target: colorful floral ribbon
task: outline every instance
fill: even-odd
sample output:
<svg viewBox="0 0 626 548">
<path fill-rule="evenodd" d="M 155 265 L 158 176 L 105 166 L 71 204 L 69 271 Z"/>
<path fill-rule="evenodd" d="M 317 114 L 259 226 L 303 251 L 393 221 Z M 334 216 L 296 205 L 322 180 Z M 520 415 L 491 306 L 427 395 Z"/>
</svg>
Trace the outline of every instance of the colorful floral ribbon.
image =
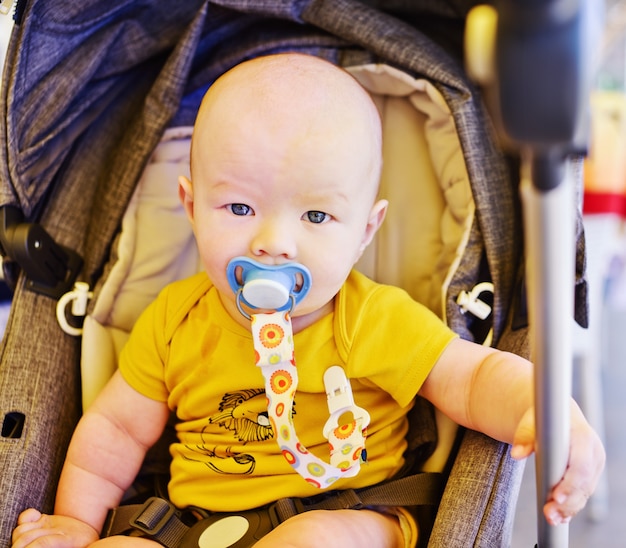
<svg viewBox="0 0 626 548">
<path fill-rule="evenodd" d="M 311 453 L 298 440 L 293 421 L 293 403 L 298 383 L 298 377 L 295 361 L 291 320 L 288 312 L 274 312 L 251 315 L 251 325 L 256 357 L 256 364 L 260 367 L 265 380 L 265 388 L 268 404 L 268 415 L 278 444 L 286 460 L 307 482 L 318 488 L 327 488 L 340 478 L 356 476 L 360 469 L 360 463 L 365 460 L 364 444 L 369 416 L 365 410 L 354 405 L 349 383 L 340 366 L 332 366 L 324 376 L 329 406 L 330 417 L 323 428 L 324 436 L 329 440 L 330 452 L 330 465 Z"/>
</svg>

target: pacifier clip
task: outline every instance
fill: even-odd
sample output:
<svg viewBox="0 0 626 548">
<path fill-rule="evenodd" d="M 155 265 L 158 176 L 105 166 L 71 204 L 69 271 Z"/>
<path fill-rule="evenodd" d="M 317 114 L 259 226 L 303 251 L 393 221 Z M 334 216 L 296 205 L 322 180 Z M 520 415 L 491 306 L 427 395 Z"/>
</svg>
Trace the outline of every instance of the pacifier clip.
<svg viewBox="0 0 626 548">
<path fill-rule="evenodd" d="M 269 419 L 277 442 L 285 459 L 308 483 L 317 488 L 327 488 L 339 479 L 353 477 L 358 474 L 361 462 L 365 460 L 365 447 L 366 429 L 370 419 L 368 412 L 355 405 L 349 381 L 340 365 L 330 366 L 323 375 L 330 417 L 323 426 L 323 435 L 329 442 L 330 464 L 314 455 L 299 441 L 293 422 L 293 403 L 298 384 L 298 376 L 294 355 L 294 346 L 290 312 L 294 305 L 305 296 L 301 292 L 294 297 L 295 277 L 284 274 L 285 267 L 297 272 L 305 280 L 300 285 L 308 290 L 310 286 L 310 275 L 305 267 L 292 263 L 285 266 L 266 266 L 246 258 L 237 258 L 229 263 L 228 272 L 234 290 L 240 295 L 248 277 L 247 271 L 254 272 L 254 294 L 263 295 L 263 285 L 269 288 L 268 293 L 280 294 L 274 303 L 264 299 L 264 309 L 272 308 L 277 311 L 245 315 L 250 318 L 256 364 L 261 370 L 265 383 Z M 285 292 L 276 291 L 277 284 L 283 284 L 290 280 Z M 246 305 L 254 309 L 250 293 L 243 290 L 247 294 Z M 236 268 L 244 270 L 237 275 L 233 274 Z"/>
</svg>

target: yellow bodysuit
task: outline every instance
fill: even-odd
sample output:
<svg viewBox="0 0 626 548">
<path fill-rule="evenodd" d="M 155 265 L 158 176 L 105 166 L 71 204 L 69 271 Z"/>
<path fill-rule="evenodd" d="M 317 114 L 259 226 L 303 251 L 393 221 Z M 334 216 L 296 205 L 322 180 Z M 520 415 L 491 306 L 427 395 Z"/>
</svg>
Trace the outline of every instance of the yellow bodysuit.
<svg viewBox="0 0 626 548">
<path fill-rule="evenodd" d="M 309 497 L 321 492 L 305 482 L 286 462 L 277 446 L 267 413 L 263 376 L 255 363 L 252 333 L 229 316 L 207 275 L 202 273 L 168 286 L 140 317 L 120 358 L 120 370 L 127 382 L 144 396 L 167 403 L 178 414 L 178 442 L 171 446 L 172 460 L 169 496 L 177 507 L 195 506 L 217 511 L 234 511 L 257 507 L 284 497 Z M 444 348 L 456 336 L 439 318 L 400 289 L 375 283 L 354 270 L 336 297 L 333 312 L 293 336 L 299 380 L 292 417 L 301 443 L 320 458 L 328 460 L 328 443 L 321 432 L 328 417 L 323 374 L 332 365 L 342 366 L 351 382 L 355 403 L 368 411 L 371 417 L 366 445 L 367 459 L 356 477 L 338 480 L 332 489 L 360 488 L 391 478 L 402 467 L 408 413 L 421 386 Z"/>
</svg>

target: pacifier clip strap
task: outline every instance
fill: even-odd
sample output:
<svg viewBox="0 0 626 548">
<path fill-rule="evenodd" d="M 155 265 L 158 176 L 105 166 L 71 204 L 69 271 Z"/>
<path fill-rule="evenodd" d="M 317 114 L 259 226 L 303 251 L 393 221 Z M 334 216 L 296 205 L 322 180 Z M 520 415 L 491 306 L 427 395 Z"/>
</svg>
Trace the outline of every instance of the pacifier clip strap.
<svg viewBox="0 0 626 548">
<path fill-rule="evenodd" d="M 318 488 L 326 488 L 340 478 L 353 477 L 359 472 L 369 415 L 362 409 L 354 406 L 348 380 L 340 367 L 334 365 L 334 374 L 324 376 L 336 380 L 338 368 L 347 384 L 348 398 L 345 386 L 326 386 L 331 416 L 324 427 L 324 434 L 330 442 L 330 465 L 314 455 L 301 444 L 295 431 L 292 415 L 293 403 L 298 383 L 298 376 L 295 364 L 292 328 L 289 312 L 275 312 L 264 314 L 255 314 L 250 317 L 257 364 L 261 369 L 265 382 L 269 418 L 278 444 L 285 459 L 307 482 Z M 340 425 L 339 418 L 347 412 L 352 412 L 352 420 Z"/>
</svg>

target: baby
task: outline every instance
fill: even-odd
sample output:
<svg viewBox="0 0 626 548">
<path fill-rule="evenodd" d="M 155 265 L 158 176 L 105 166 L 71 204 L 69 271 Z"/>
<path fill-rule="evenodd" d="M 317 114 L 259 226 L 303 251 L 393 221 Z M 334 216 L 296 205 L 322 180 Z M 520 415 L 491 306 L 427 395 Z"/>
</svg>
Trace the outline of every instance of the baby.
<svg viewBox="0 0 626 548">
<path fill-rule="evenodd" d="M 368 95 L 350 75 L 324 60 L 297 54 L 280 54 L 247 61 L 225 74 L 208 90 L 198 114 L 191 148 L 191 180 L 180 178 L 179 195 L 192 225 L 205 272 L 169 286 L 141 316 L 120 359 L 120 368 L 76 427 L 59 484 L 54 515 L 44 515 L 32 508 L 21 513 L 12 546 L 156 546 L 154 539 L 135 537 L 98 538 L 109 508 L 116 507 L 137 474 L 148 448 L 161 436 L 171 410 L 176 410 L 178 442 L 173 445 L 169 498 L 178 508 L 195 507 L 227 512 L 260 507 L 284 497 L 309 497 L 321 492 L 298 475 L 282 455 L 268 415 L 264 379 L 255 362 L 249 315 L 255 311 L 239 303 L 226 274 L 232 258 L 244 257 L 266 266 L 300 264 L 309 270 L 312 281 L 310 291 L 290 312 L 299 382 L 292 419 L 298 436 L 312 453 L 328 457 L 328 444 L 324 436 L 326 394 L 322 378 L 329 366 L 340 365 L 350 379 L 355 403 L 368 412 L 367 459 L 358 474 L 336 480 L 331 489 L 361 488 L 391 478 L 402 468 L 408 412 L 420 394 L 458 423 L 513 445 L 512 456 L 524 459 L 534 451 L 532 365 L 520 357 L 459 339 L 433 314 L 397 288 L 376 284 L 352 269 L 384 220 L 388 202 L 377 198 L 381 161 L 381 128 L 377 110 Z M 369 508 L 359 510 L 309 511 L 284 521 L 257 543 L 258 548 L 281 546 L 393 547 L 416 545 L 417 531 L 412 516 L 402 508 Z M 584 507 L 604 464 L 604 447 L 572 401 L 570 458 L 566 473 L 546 502 L 543 510 L 550 524 L 564 523 Z"/>
</svg>

